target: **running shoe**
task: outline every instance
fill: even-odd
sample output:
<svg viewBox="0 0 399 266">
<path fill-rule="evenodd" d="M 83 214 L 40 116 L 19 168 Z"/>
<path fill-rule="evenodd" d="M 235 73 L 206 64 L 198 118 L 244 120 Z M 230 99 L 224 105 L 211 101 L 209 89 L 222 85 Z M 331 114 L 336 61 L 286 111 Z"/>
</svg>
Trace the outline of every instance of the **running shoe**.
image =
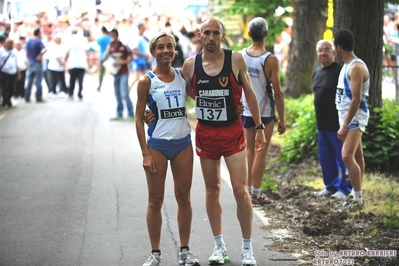
<svg viewBox="0 0 399 266">
<path fill-rule="evenodd" d="M 335 193 L 326 189 L 322 189 L 324 190 L 318 191 L 313 192 L 313 195 L 317 197 L 326 197 L 331 195 Z"/>
<path fill-rule="evenodd" d="M 251 196 L 251 201 L 253 205 L 261 205 L 272 204 L 273 202 L 274 201 L 270 199 L 263 194 L 262 194 L 258 197 L 256 197 L 253 193 Z"/>
<path fill-rule="evenodd" d="M 184 251 L 179 252 L 179 265 L 184 266 L 200 266 L 198 258 L 190 251 L 186 249 L 182 250 Z"/>
<path fill-rule="evenodd" d="M 342 192 L 340 191 L 338 191 L 332 195 L 331 198 L 334 199 L 343 201 L 347 199 L 347 195 L 346 195 Z"/>
<path fill-rule="evenodd" d="M 213 253 L 210 257 L 208 263 L 209 261 L 209 265 L 224 265 L 229 259 L 227 255 L 227 250 L 225 246 L 226 245 L 217 245 L 219 246 L 215 247 Z"/>
<path fill-rule="evenodd" d="M 123 119 L 123 117 L 121 116 L 117 116 L 110 119 L 112 121 L 122 121 Z"/>
<path fill-rule="evenodd" d="M 349 198 L 342 204 L 342 209 L 344 210 L 351 211 L 349 212 L 357 211 L 362 209 L 364 205 L 364 203 L 363 199 L 359 201 L 360 200 L 355 200 L 355 199 L 351 197 L 347 197 Z"/>
<path fill-rule="evenodd" d="M 256 266 L 257 264 L 257 263 L 253 255 L 253 250 L 250 248 L 243 248 L 241 252 L 242 266 Z"/>
<path fill-rule="evenodd" d="M 134 122 L 135 120 L 134 116 L 129 116 L 126 120 L 130 122 Z"/>
<path fill-rule="evenodd" d="M 157 253 L 150 253 L 150 255 L 146 262 L 142 265 L 145 266 L 152 266 L 161 265 L 161 255 Z"/>
</svg>

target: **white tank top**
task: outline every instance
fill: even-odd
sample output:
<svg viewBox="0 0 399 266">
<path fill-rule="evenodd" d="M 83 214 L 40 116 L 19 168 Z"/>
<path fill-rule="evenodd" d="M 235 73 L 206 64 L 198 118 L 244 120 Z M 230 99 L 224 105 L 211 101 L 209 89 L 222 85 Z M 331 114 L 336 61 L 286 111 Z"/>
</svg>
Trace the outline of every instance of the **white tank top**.
<svg viewBox="0 0 399 266">
<path fill-rule="evenodd" d="M 267 58 L 272 54 L 268 52 L 258 56 L 252 56 L 247 53 L 247 49 L 245 48 L 241 51 L 246 61 L 249 75 L 251 80 L 251 83 L 257 97 L 259 106 L 260 112 L 261 117 L 271 117 L 275 116 L 275 103 L 271 81 L 267 80 L 264 70 Z M 250 111 L 246 100 L 244 90 L 242 94 L 242 99 L 244 106 L 244 110 L 243 115 L 253 117 Z"/>
<path fill-rule="evenodd" d="M 175 68 L 173 68 L 175 75 L 173 82 L 167 83 L 162 81 L 151 71 L 146 74 L 150 77 L 151 83 L 148 99 L 148 106 L 155 115 L 156 117 L 154 122 L 148 127 L 148 136 L 152 138 L 171 140 L 172 139 L 180 139 L 190 134 L 191 128 L 186 117 L 186 100 L 187 96 L 186 89 L 186 82 L 181 76 L 179 70 Z"/>
<path fill-rule="evenodd" d="M 336 97 L 335 101 L 336 103 L 336 107 L 339 113 L 340 119 L 346 117 L 352 100 L 351 81 L 348 77 L 349 70 L 355 62 L 359 62 L 367 66 L 362 60 L 358 58 L 354 58 L 353 60 L 343 66 L 340 73 L 338 81 Z M 356 113 L 354 119 L 360 123 L 360 124 L 367 125 L 368 120 L 369 116 L 369 111 L 367 103 L 369 94 L 370 77 L 363 82 L 363 86 L 361 94 L 361 100 L 359 108 Z"/>
</svg>

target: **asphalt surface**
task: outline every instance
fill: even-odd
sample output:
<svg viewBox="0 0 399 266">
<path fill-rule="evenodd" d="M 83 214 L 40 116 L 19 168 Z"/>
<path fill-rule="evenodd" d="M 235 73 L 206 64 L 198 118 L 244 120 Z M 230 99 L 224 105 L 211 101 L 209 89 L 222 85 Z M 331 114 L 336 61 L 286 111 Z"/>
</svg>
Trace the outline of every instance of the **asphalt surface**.
<svg viewBox="0 0 399 266">
<path fill-rule="evenodd" d="M 136 136 L 134 123 L 126 121 L 111 122 L 110 118 L 115 115 L 115 101 L 111 76 L 106 76 L 102 92 L 97 93 L 97 78 L 86 74 L 82 101 L 61 98 L 47 99 L 45 103 L 35 103 L 33 91 L 31 104 L 20 100 L 14 100 L 15 107 L 0 114 L 0 266 L 51 265 L 95 266 L 122 265 L 141 266 L 148 257 L 151 248 L 148 237 L 145 219 L 147 199 L 147 191 L 141 153 Z M 190 248 L 205 266 L 213 248 L 213 238 L 205 210 L 204 185 L 198 159 L 195 154 L 194 173 L 192 191 L 193 219 Z M 167 181 L 163 213 L 162 250 L 164 266 L 177 265 L 177 250 L 179 246 L 176 217 L 177 206 L 174 198 L 172 177 L 169 171 Z M 226 265 L 240 265 L 241 232 L 236 216 L 236 206 L 229 182 L 222 182 L 223 223 L 224 235 L 230 259 Z M 287 259 L 289 255 L 277 253 L 264 247 L 270 240 L 270 232 L 263 230 L 262 213 L 254 214 L 253 234 L 254 252 L 259 265 L 295 265 L 295 261 L 275 261 L 270 259 Z M 135 90 L 131 94 L 135 106 Z M 44 96 L 48 91 L 44 85 Z"/>
</svg>

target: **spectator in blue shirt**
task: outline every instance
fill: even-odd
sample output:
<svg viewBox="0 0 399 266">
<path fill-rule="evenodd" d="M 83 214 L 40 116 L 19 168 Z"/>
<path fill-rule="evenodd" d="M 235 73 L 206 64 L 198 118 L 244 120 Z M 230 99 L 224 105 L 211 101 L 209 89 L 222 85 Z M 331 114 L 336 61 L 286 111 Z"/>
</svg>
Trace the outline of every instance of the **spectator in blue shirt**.
<svg viewBox="0 0 399 266">
<path fill-rule="evenodd" d="M 104 26 L 101 28 L 102 36 L 97 39 L 97 44 L 98 44 L 100 48 L 99 55 L 100 62 L 99 81 L 99 85 L 97 89 L 97 91 L 101 91 L 101 88 L 105 72 L 105 69 L 102 63 L 104 60 L 104 54 L 108 47 L 110 43 L 111 39 L 110 34 L 106 27 Z"/>
<path fill-rule="evenodd" d="M 31 91 L 34 79 L 36 79 L 36 94 L 35 94 L 37 102 L 43 102 L 42 97 L 42 80 L 43 76 L 42 59 L 43 54 L 47 51 L 41 39 L 42 39 L 40 28 L 34 30 L 34 37 L 29 40 L 26 45 L 27 54 L 29 62 L 28 77 L 28 83 L 25 92 L 25 101 L 30 102 Z"/>
</svg>

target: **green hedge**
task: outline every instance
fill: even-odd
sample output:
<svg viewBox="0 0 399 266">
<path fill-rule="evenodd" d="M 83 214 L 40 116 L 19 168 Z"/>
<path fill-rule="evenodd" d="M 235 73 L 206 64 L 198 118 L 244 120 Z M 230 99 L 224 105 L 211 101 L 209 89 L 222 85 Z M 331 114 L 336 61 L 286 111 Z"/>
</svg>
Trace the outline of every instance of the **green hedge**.
<svg viewBox="0 0 399 266">
<path fill-rule="evenodd" d="M 366 168 L 374 170 L 385 171 L 399 171 L 399 107 L 394 100 L 383 99 L 383 108 L 375 108 L 373 116 L 370 118 L 368 126 L 365 133 L 363 135 L 363 146 Z"/>
<path fill-rule="evenodd" d="M 365 132 L 362 137 L 364 154 L 367 169 L 376 170 L 386 172 L 399 171 L 399 107 L 394 100 L 383 99 L 383 108 L 375 108 L 374 113 L 370 120 Z M 304 159 L 309 158 L 317 160 L 318 156 L 317 151 L 317 132 L 313 102 L 313 95 L 304 95 L 297 99 L 286 98 L 285 103 L 285 110 L 287 127 L 292 127 L 282 137 L 282 149 L 279 159 L 286 162 L 298 162 Z"/>
<path fill-rule="evenodd" d="M 318 154 L 317 151 L 317 133 L 315 115 L 313 100 L 314 99 L 313 95 L 304 95 L 297 99 L 285 98 L 285 114 L 287 127 L 292 127 L 286 133 L 282 135 L 283 140 L 282 143 L 282 150 L 280 154 L 280 160 L 288 162 L 296 162 L 306 158 L 317 159 Z"/>
</svg>

